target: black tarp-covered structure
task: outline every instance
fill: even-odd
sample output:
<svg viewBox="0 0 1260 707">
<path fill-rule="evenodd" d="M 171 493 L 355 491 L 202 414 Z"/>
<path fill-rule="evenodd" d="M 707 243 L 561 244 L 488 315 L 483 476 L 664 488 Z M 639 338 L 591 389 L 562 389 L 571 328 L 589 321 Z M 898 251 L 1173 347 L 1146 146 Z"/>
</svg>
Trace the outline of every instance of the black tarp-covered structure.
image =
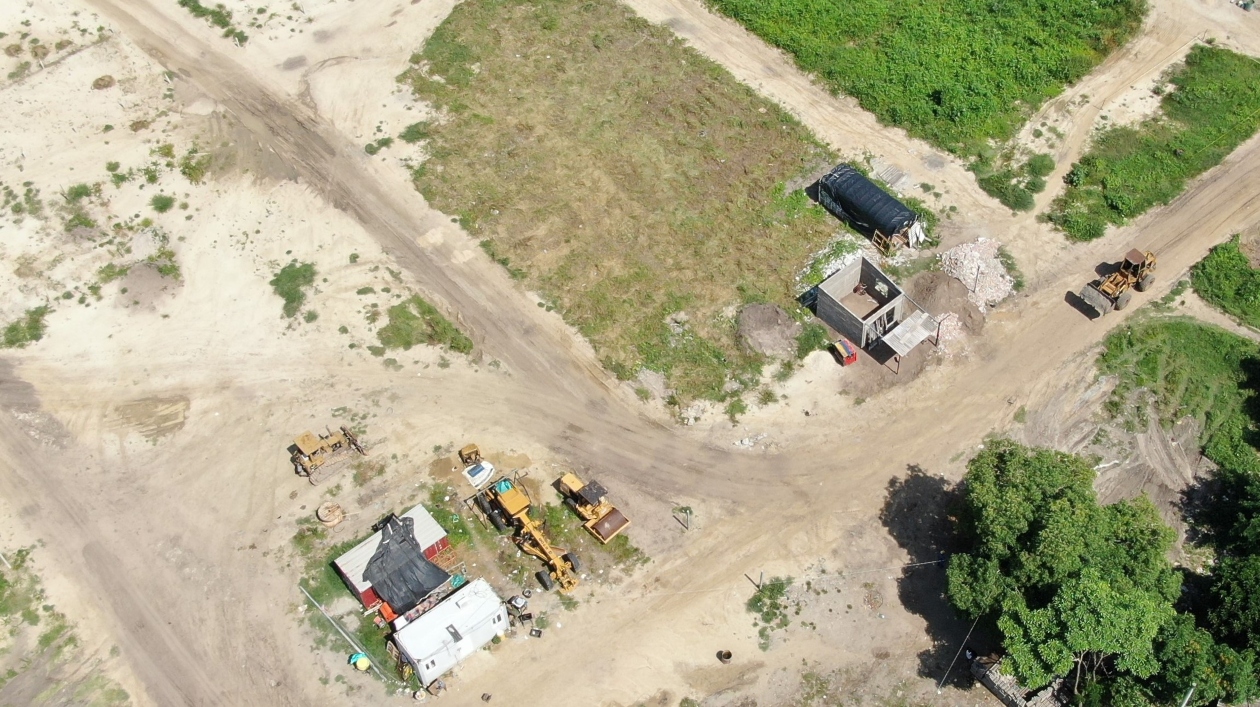
<svg viewBox="0 0 1260 707">
<path fill-rule="evenodd" d="M 451 575 L 426 559 L 415 538 L 413 518 L 392 515 L 383 522 L 381 529 L 381 540 L 364 571 L 364 577 L 382 600 L 389 604 L 395 613 L 403 614 L 415 607 L 431 593 L 449 580 Z"/>
<path fill-rule="evenodd" d="M 886 236 L 899 235 L 917 220 L 917 214 L 878 186 L 849 164 L 840 164 L 819 180 L 819 201 L 834 214 L 870 237 L 877 230 Z"/>
</svg>

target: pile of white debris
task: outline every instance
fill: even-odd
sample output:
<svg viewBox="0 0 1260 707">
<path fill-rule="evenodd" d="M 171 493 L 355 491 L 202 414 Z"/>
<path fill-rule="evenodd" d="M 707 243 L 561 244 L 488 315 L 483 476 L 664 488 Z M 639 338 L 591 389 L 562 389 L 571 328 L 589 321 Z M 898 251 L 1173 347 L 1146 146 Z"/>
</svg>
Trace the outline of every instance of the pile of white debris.
<svg viewBox="0 0 1260 707">
<path fill-rule="evenodd" d="M 1000 242 L 982 237 L 973 242 L 959 245 L 940 255 L 940 264 L 942 272 L 959 280 L 967 287 L 970 293 L 968 297 L 984 313 L 988 307 L 995 305 L 1013 292 L 1013 281 L 998 256 Z"/>
</svg>

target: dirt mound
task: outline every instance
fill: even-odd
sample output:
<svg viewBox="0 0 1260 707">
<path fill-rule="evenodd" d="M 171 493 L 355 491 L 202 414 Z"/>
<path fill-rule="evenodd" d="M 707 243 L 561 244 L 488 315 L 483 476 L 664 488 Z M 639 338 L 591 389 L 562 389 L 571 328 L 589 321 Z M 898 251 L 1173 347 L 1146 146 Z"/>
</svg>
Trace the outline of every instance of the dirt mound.
<svg viewBox="0 0 1260 707">
<path fill-rule="evenodd" d="M 755 352 L 772 357 L 787 358 L 795 353 L 797 346 L 796 340 L 801 331 L 801 325 L 776 304 L 752 304 L 742 308 L 738 316 L 738 336 L 742 345 Z"/>
<path fill-rule="evenodd" d="M 977 335 L 984 329 L 984 316 L 977 305 L 970 300 L 968 288 L 957 279 L 938 271 L 926 271 L 916 275 L 906 283 L 905 290 L 913 300 L 935 317 L 940 317 L 947 313 L 953 313 L 968 334 Z"/>
</svg>

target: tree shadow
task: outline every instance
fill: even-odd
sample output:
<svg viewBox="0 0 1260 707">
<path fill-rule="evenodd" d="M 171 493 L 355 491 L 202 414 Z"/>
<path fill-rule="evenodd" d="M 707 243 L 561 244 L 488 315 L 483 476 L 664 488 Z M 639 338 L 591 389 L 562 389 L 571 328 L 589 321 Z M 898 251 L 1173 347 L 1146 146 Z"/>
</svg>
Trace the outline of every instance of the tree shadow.
<svg viewBox="0 0 1260 707">
<path fill-rule="evenodd" d="M 950 555 L 961 549 L 954 517 L 961 505 L 962 493 L 959 486 L 945 479 L 930 475 L 917 465 L 908 465 L 906 475 L 889 480 L 880 519 L 890 534 L 909 556 L 909 566 L 904 568 L 898 582 L 899 600 L 908 611 L 923 618 L 933 647 L 920 653 L 918 675 L 940 681 L 949 670 L 946 684 L 964 689 L 974 682 L 963 657 L 951 667 L 972 624 L 952 607 L 947 596 L 946 564 Z M 966 646 L 981 654 L 989 653 L 997 644 L 982 626 L 977 626 Z"/>
</svg>

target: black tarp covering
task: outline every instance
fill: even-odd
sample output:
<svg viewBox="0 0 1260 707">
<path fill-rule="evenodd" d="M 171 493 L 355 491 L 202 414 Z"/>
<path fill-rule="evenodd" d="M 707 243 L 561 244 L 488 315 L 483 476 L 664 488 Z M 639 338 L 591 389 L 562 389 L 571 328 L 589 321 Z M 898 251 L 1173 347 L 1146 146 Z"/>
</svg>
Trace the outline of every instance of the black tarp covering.
<svg viewBox="0 0 1260 707">
<path fill-rule="evenodd" d="M 450 578 L 449 574 L 426 559 L 415 538 L 413 518 L 390 515 L 380 528 L 381 541 L 373 555 L 369 560 L 364 571 L 364 578 L 371 583 L 377 595 L 399 615 L 412 609 L 433 591 L 441 586 Z"/>
<path fill-rule="evenodd" d="M 848 164 L 840 164 L 819 181 L 819 201 L 837 216 L 848 221 L 859 230 L 871 236 L 876 229 L 887 236 L 895 235 L 916 221 L 918 215 Z"/>
</svg>

